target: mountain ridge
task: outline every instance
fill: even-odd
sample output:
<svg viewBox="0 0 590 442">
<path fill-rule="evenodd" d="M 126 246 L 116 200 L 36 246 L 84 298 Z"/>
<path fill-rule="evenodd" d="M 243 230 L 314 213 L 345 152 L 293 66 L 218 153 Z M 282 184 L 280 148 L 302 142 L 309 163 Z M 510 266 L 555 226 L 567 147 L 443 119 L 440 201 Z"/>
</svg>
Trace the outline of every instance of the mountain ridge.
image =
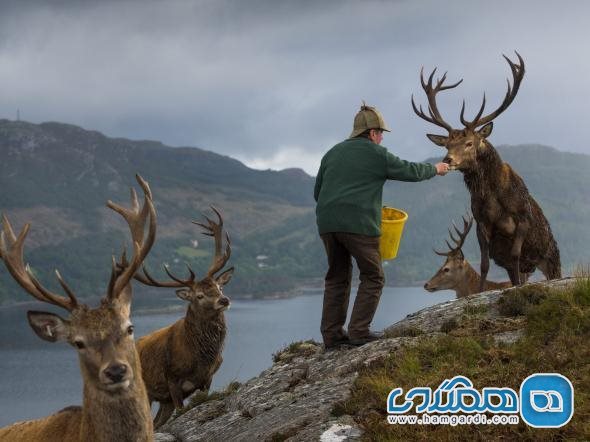
<svg viewBox="0 0 590 442">
<path fill-rule="evenodd" d="M 104 204 L 109 200 L 128 205 L 128 188 L 135 185 L 133 177 L 138 171 L 150 183 L 158 213 L 158 239 L 147 261 L 149 268 L 160 277 L 163 262 L 182 275 L 185 261 L 202 273 L 208 266 L 212 245 L 190 221 L 196 219 L 212 205 L 222 211 L 233 245 L 232 263 L 237 269 L 235 278 L 227 288 L 229 294 L 235 296 L 266 296 L 284 293 L 311 280 L 319 284 L 325 272 L 325 255 L 316 231 L 313 194 L 314 179 L 300 169 L 290 168 L 279 171 L 252 169 L 235 159 L 196 147 L 170 147 L 158 141 L 108 137 L 97 131 L 89 131 L 73 125 L 54 122 L 37 124 L 0 119 L 0 211 L 7 214 L 17 230 L 26 222 L 33 221 L 26 248 L 26 257 L 46 285 L 55 284 L 51 271 L 56 267 L 88 296 L 96 294 L 108 281 L 110 255 L 119 253 L 128 238 L 127 227 Z M 590 232 L 582 226 L 590 213 L 586 189 L 590 183 L 590 156 L 566 152 L 540 145 L 498 146 L 501 156 L 520 174 L 548 217 L 560 246 L 565 267 L 590 262 L 584 247 L 590 240 Z M 443 245 L 452 219 L 459 220 L 469 207 L 469 196 L 459 172 L 420 183 L 388 182 L 384 188 L 384 204 L 402 208 L 410 214 L 403 236 L 398 259 L 385 265 L 388 284 L 409 285 L 426 280 L 443 262 L 430 251 Z M 0 271 L 0 299 L 24 300 L 26 296 L 10 279 L 2 267 Z M 476 265 L 479 258 L 475 236 L 471 233 L 465 247 L 466 256 Z M 496 271 L 492 277 L 506 278 L 504 273 Z M 428 158 L 433 163 L 440 158 Z"/>
</svg>

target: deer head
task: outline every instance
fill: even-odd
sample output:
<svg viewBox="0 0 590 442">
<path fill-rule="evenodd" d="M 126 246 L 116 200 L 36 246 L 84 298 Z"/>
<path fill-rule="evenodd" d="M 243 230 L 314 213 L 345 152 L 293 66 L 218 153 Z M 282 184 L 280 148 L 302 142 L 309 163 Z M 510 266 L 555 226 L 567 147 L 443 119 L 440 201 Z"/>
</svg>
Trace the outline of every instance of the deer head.
<svg viewBox="0 0 590 442">
<path fill-rule="evenodd" d="M 155 241 L 156 217 L 150 189 L 147 183 L 137 174 L 137 179 L 145 195 L 143 207 L 140 209 L 135 191 L 132 189 L 132 209 L 126 209 L 109 201 L 107 205 L 125 218 L 129 225 L 134 244 L 134 251 L 131 262 L 125 272 L 116 271 L 114 256 L 112 272 L 107 292 L 98 308 L 92 309 L 80 302 L 56 269 L 56 276 L 67 297 L 52 292 L 41 285 L 29 265 L 24 263 L 23 256 L 24 244 L 30 225 L 26 224 L 17 238 L 7 217 L 3 216 L 2 221 L 3 227 L 0 236 L 0 256 L 12 276 L 20 286 L 36 299 L 65 309 L 70 315 L 66 318 L 50 312 L 28 311 L 28 320 L 35 333 L 41 338 L 49 342 L 64 341 L 73 346 L 78 352 L 83 377 L 85 385 L 107 392 L 124 392 L 138 380 L 142 383 L 139 368 L 139 358 L 135 350 L 133 335 L 133 326 L 130 321 L 131 289 L 129 283 L 135 272 L 140 266 Z M 145 235 L 145 226 L 149 218 L 148 236 Z"/>
<path fill-rule="evenodd" d="M 468 272 L 470 265 L 465 259 L 462 251 L 462 247 L 467 236 L 473 224 L 473 217 L 463 218 L 463 231 L 459 230 L 453 222 L 453 227 L 458 237 L 457 239 L 449 228 L 449 235 L 455 246 L 453 247 L 447 240 L 446 243 L 449 248 L 449 252 L 442 252 L 434 251 L 437 255 L 446 257 L 445 262 L 431 279 L 425 283 L 424 288 L 428 291 L 432 292 L 440 290 L 452 290 L 462 283 L 466 281 Z"/>
<path fill-rule="evenodd" d="M 197 310 L 205 313 L 216 314 L 226 310 L 230 305 L 230 299 L 223 294 L 223 288 L 230 280 L 233 274 L 234 268 L 230 268 L 217 275 L 215 274 L 222 270 L 229 259 L 231 254 L 230 238 L 226 231 L 226 246 L 223 252 L 223 219 L 218 210 L 212 205 L 211 209 L 217 214 L 218 223 L 205 216 L 206 224 L 196 221 L 192 222 L 204 228 L 204 235 L 213 237 L 215 241 L 215 252 L 207 273 L 203 279 L 197 279 L 193 270 L 187 265 L 189 277 L 185 279 L 180 278 L 172 274 L 166 265 L 163 269 L 172 280 L 166 281 L 158 281 L 152 277 L 143 265 L 143 273 L 136 273 L 135 278 L 144 284 L 155 287 L 173 287 L 179 289 L 175 292 L 179 298 L 189 302 Z M 127 264 L 122 262 L 121 268 L 125 268 Z"/>
<path fill-rule="evenodd" d="M 446 78 L 446 73 L 433 84 L 433 78 L 437 68 L 432 71 L 426 83 L 421 69 L 421 83 L 428 100 L 428 115 L 423 111 L 421 106 L 417 108 L 412 95 L 412 105 L 415 113 L 421 118 L 447 130 L 448 136 L 430 134 L 426 135 L 433 143 L 446 148 L 448 152 L 444 160 L 454 169 L 465 171 L 474 169 L 476 164 L 478 154 L 492 147 L 486 140 L 493 130 L 493 120 L 505 110 L 513 101 L 517 93 L 525 71 L 523 58 L 516 52 L 519 61 L 517 65 L 505 56 L 504 57 L 510 66 L 513 78 L 512 86 L 507 79 L 507 92 L 501 105 L 490 114 L 483 116 L 486 100 L 485 93 L 480 109 L 472 121 L 465 120 L 465 100 L 463 103 L 460 115 L 461 124 L 465 125 L 463 129 L 455 129 L 443 119 L 437 107 L 436 96 L 438 92 L 456 87 L 463 81 L 462 79 L 451 85 L 444 85 Z"/>
</svg>

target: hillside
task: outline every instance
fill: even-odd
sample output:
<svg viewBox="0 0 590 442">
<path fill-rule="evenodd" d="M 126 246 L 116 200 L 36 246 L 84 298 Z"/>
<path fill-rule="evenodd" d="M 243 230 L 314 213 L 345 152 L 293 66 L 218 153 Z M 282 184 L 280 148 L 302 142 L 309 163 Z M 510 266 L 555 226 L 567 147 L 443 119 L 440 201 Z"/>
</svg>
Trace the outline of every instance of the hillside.
<svg viewBox="0 0 590 442">
<path fill-rule="evenodd" d="M 46 285 L 55 284 L 51 272 L 57 267 L 81 297 L 101 293 L 108 279 L 110 254 L 118 253 L 128 237 L 123 222 L 104 205 L 107 199 L 127 205 L 129 187 L 135 184 L 133 176 L 138 171 L 150 182 L 158 212 L 158 240 L 148 260 L 148 266 L 157 276 L 164 261 L 181 274 L 187 261 L 199 272 L 205 271 L 210 258 L 211 244 L 190 221 L 213 204 L 223 212 L 233 247 L 232 261 L 237 269 L 235 278 L 227 289 L 229 295 L 237 297 L 271 295 L 287 291 L 298 285 L 321 280 L 325 267 L 324 253 L 316 231 L 312 191 L 314 179 L 300 170 L 268 171 L 253 170 L 234 159 L 201 149 L 188 147 L 174 148 L 152 141 L 136 141 L 109 137 L 71 125 L 56 123 L 34 124 L 0 119 L 0 211 L 8 215 L 17 229 L 30 220 L 32 227 L 26 250 L 27 259 Z M 531 192 L 543 207 L 559 243 L 565 270 L 575 264 L 590 262 L 586 244 L 590 243 L 590 230 L 584 226 L 589 213 L 590 156 L 566 153 L 548 147 L 531 145 L 499 148 L 502 157 L 521 173 Z M 389 284 L 402 285 L 425 281 L 443 262 L 431 250 L 434 246 L 443 249 L 450 220 L 458 220 L 469 206 L 469 197 L 458 172 L 422 183 L 387 183 L 383 203 L 402 208 L 410 213 L 398 259 L 385 266 Z M 26 300 L 27 296 L 10 280 L 2 267 L 0 271 L 0 299 Z M 465 249 L 468 258 L 475 263 L 479 258 L 473 233 Z M 200 241 L 195 249 L 193 240 Z"/>
<path fill-rule="evenodd" d="M 209 264 L 212 243 L 190 221 L 197 218 L 213 204 L 221 210 L 232 238 L 233 250 L 232 260 L 240 270 L 229 288 L 230 294 L 271 292 L 269 278 L 259 280 L 257 256 L 266 253 L 256 236 L 261 232 L 311 215 L 313 179 L 301 171 L 288 170 L 280 172 L 252 170 L 236 160 L 197 148 L 172 148 L 153 141 L 135 141 L 109 138 L 99 133 L 64 124 L 54 123 L 35 124 L 0 120 L 0 211 L 8 215 L 15 228 L 19 229 L 26 222 L 33 222 L 25 255 L 46 285 L 54 284 L 53 269 L 58 268 L 82 296 L 100 293 L 108 281 L 111 254 L 119 253 L 128 236 L 125 223 L 104 205 L 108 199 L 124 204 L 129 203 L 129 187 L 136 185 L 134 175 L 137 171 L 151 184 L 158 213 L 158 240 L 147 263 L 158 275 L 162 263 L 166 262 L 179 272 L 185 271 L 184 262 L 189 261 L 197 271 L 204 272 Z M 28 298 L 9 280 L 2 265 L 0 280 L 0 294 L 6 297 L 23 300 Z M 284 289 L 291 287 L 290 276 L 285 274 Z M 199 240 L 198 250 L 193 247 L 193 240 Z"/>
</svg>

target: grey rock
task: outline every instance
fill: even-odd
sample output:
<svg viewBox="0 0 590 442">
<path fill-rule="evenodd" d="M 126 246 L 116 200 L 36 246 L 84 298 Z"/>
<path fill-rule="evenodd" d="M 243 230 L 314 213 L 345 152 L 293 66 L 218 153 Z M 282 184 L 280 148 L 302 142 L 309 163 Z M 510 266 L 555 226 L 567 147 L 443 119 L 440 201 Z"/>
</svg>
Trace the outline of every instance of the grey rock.
<svg viewBox="0 0 590 442">
<path fill-rule="evenodd" d="M 332 412 L 338 403 L 347 399 L 360 369 L 384 358 L 404 345 L 411 345 L 420 338 L 400 336 L 381 339 L 359 347 L 347 347 L 327 352 L 319 345 L 306 344 L 305 355 L 288 355 L 260 374 L 240 386 L 238 390 L 221 400 L 215 400 L 199 405 L 162 427 L 155 441 L 167 442 L 178 441 L 270 441 L 274 440 L 339 442 L 360 440 L 362 432 L 351 416 L 335 416 Z M 441 324 L 452 319 L 460 319 L 467 307 L 488 306 L 482 310 L 481 321 L 498 321 L 511 325 L 512 319 L 500 317 L 495 305 L 503 292 L 499 290 L 473 295 L 463 299 L 442 303 L 419 311 L 386 329 L 386 336 L 392 336 L 401 330 L 411 328 L 432 336 L 440 334 Z M 520 336 L 520 329 L 495 334 L 494 339 L 504 342 L 512 342 Z M 558 287 L 564 286 L 573 280 L 568 278 L 543 284 Z M 503 291 L 508 295 L 511 289 Z"/>
<path fill-rule="evenodd" d="M 170 434 L 156 433 L 154 436 L 154 441 L 157 442 L 178 442 L 178 440 L 174 436 Z"/>
</svg>

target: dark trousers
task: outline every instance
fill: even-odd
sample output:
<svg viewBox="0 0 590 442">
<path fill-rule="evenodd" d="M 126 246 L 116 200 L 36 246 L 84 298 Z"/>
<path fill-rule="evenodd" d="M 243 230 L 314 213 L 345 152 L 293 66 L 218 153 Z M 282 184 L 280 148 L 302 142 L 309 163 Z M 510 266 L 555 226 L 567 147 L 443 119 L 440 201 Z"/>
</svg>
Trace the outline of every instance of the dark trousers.
<svg viewBox="0 0 590 442">
<path fill-rule="evenodd" d="M 357 234 L 339 232 L 322 234 L 321 238 L 326 250 L 329 268 L 325 278 L 325 287 L 321 327 L 324 342 L 327 346 L 343 338 L 346 334 L 344 330 L 351 289 L 352 271 L 352 258 L 354 258 L 360 271 L 360 282 L 354 304 L 348 328 L 348 334 L 351 339 L 358 339 L 366 337 L 369 333 L 369 327 L 377 308 L 385 280 L 379 252 L 379 237 L 373 237 Z"/>
</svg>

